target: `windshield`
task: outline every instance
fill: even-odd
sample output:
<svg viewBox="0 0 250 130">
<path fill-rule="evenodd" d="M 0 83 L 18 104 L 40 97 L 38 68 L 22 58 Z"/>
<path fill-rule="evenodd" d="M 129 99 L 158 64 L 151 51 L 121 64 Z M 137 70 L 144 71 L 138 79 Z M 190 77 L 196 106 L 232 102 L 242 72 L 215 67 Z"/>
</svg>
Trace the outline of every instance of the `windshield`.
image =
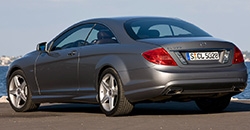
<svg viewBox="0 0 250 130">
<path fill-rule="evenodd" d="M 138 39 L 155 38 L 174 37 L 211 37 L 211 35 L 210 35 L 204 31 L 194 25 L 184 21 L 178 19 L 164 18 L 144 18 L 142 19 L 134 19 L 126 22 L 125 24 L 125 28 L 127 32 L 130 37 L 136 40 Z"/>
</svg>

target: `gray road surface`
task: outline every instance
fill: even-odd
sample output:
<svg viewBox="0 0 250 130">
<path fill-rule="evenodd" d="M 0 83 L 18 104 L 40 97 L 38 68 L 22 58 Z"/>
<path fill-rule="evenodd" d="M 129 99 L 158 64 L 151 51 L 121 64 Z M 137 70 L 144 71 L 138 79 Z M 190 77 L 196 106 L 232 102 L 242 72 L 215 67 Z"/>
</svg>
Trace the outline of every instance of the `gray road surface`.
<svg viewBox="0 0 250 130">
<path fill-rule="evenodd" d="M 240 100 L 238 101 L 232 101 L 228 107 L 223 113 L 207 114 L 202 113 L 196 106 L 194 102 L 179 103 L 175 102 L 144 104 L 136 105 L 134 110 L 129 116 L 119 117 L 106 117 L 100 110 L 98 105 L 80 104 L 43 104 L 37 112 L 17 113 L 13 111 L 7 103 L 0 103 L 0 130 L 6 130 L 10 129 L 17 130 L 17 129 L 24 130 L 103 130 L 167 130 L 250 130 L 250 100 Z"/>
</svg>

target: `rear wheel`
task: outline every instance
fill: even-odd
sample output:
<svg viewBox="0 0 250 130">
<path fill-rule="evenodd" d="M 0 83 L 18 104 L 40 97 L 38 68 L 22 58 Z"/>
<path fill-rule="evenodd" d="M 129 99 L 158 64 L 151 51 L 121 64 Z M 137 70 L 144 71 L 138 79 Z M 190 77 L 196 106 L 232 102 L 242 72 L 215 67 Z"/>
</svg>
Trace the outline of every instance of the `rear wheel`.
<svg viewBox="0 0 250 130">
<path fill-rule="evenodd" d="M 9 79 L 8 80 L 8 95 L 10 104 L 13 109 L 17 112 L 22 112 L 36 110 L 39 106 L 41 104 L 36 104 L 32 102 L 31 97 L 31 92 L 28 84 L 27 83 L 26 78 L 23 72 L 24 71 L 18 70 L 14 72 L 13 72 Z"/>
<path fill-rule="evenodd" d="M 128 101 L 124 95 L 123 87 L 120 79 L 116 71 L 113 68 L 109 68 L 105 70 L 104 71 L 101 75 L 101 77 L 99 83 L 99 90 L 98 95 L 100 106 L 102 110 L 106 115 L 107 116 L 116 116 L 125 115 L 129 114 L 132 110 L 133 109 L 133 105 Z"/>
<path fill-rule="evenodd" d="M 207 113 L 214 113 L 223 111 L 229 104 L 231 99 L 231 97 L 229 96 L 222 96 L 224 97 L 214 98 L 202 98 L 198 99 L 195 101 L 198 107 L 203 111 Z"/>
</svg>

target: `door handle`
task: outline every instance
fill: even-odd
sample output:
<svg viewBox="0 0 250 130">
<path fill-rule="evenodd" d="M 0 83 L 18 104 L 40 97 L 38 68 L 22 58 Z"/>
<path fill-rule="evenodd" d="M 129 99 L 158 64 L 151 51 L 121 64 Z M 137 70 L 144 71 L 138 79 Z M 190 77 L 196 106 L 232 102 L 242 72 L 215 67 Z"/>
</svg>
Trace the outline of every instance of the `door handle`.
<svg viewBox="0 0 250 130">
<path fill-rule="evenodd" d="M 74 50 L 75 51 L 71 51 L 69 54 L 68 52 L 68 56 L 72 56 L 76 55 L 77 52 Z"/>
</svg>

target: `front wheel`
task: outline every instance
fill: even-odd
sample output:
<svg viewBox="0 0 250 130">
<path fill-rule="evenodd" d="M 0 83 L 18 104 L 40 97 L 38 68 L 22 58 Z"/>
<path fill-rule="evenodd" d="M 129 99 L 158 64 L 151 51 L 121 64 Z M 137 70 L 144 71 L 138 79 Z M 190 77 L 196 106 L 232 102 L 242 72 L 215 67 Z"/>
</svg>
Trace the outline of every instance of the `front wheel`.
<svg viewBox="0 0 250 130">
<path fill-rule="evenodd" d="M 39 106 L 41 104 L 36 104 L 32 102 L 31 97 L 31 92 L 28 84 L 27 83 L 26 78 L 23 72 L 24 71 L 18 70 L 14 72 L 13 72 L 9 79 L 8 80 L 8 95 L 10 104 L 13 109 L 17 112 L 22 112 L 36 110 Z"/>
<path fill-rule="evenodd" d="M 231 99 L 231 97 L 229 96 L 222 96 L 224 97 L 214 98 L 202 98 L 198 99 L 195 101 L 198 107 L 203 111 L 207 113 L 214 113 L 223 111 L 229 104 Z"/>
<path fill-rule="evenodd" d="M 104 71 L 101 75 L 101 77 L 99 83 L 98 95 L 100 106 L 102 110 L 106 115 L 107 116 L 116 116 L 125 115 L 129 114 L 132 110 L 133 109 L 133 105 L 128 101 L 124 95 L 123 87 L 120 79 L 116 71 L 112 68 L 109 68 L 105 70 Z"/>
</svg>

